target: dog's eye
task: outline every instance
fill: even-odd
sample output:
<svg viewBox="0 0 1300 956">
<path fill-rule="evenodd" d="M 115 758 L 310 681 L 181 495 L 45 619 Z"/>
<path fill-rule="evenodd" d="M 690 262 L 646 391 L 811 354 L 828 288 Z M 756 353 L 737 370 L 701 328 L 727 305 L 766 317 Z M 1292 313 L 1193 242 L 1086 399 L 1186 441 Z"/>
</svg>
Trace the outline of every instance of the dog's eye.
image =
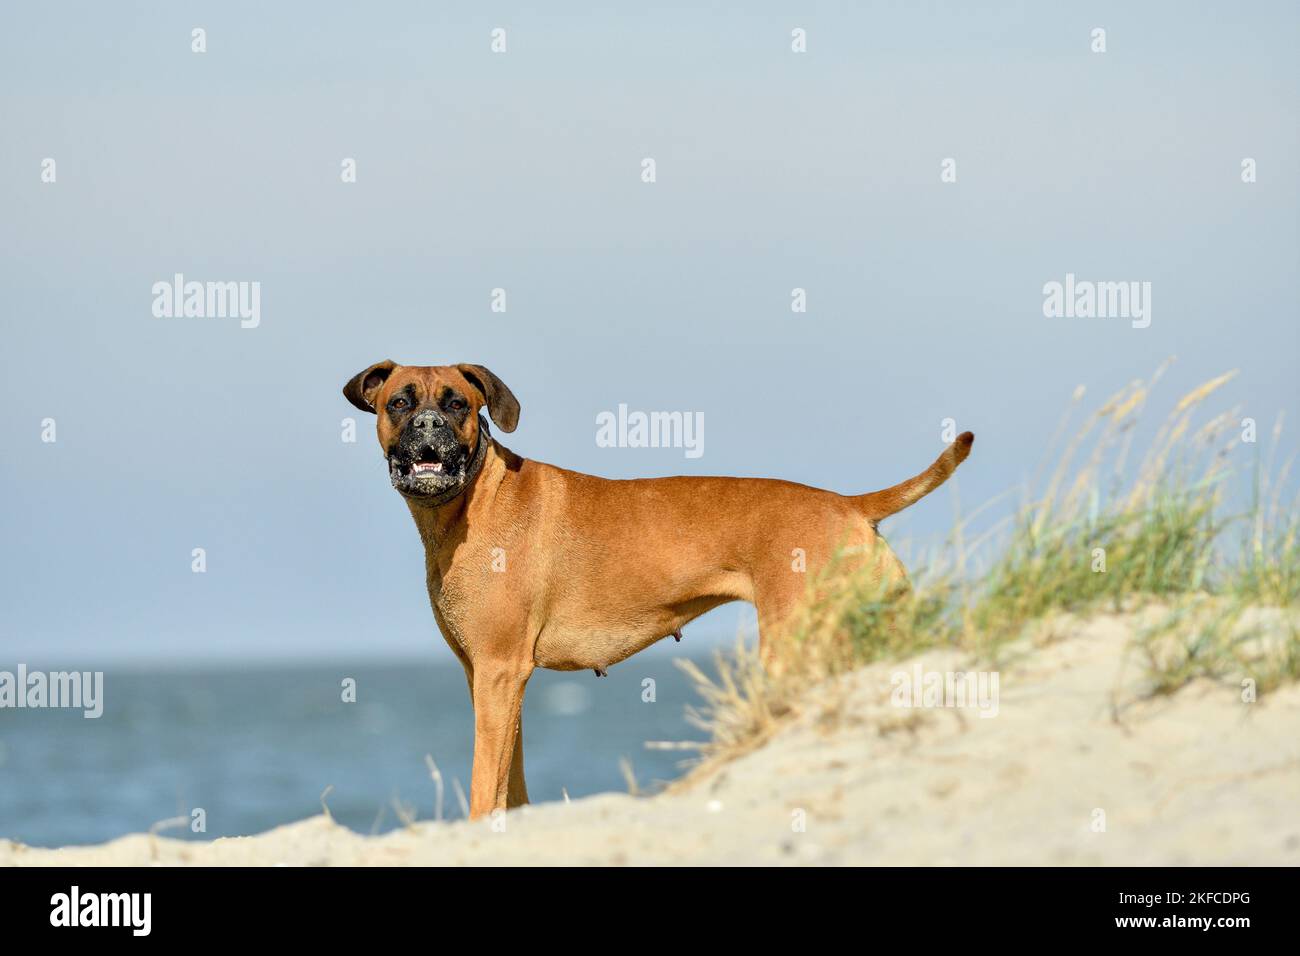
<svg viewBox="0 0 1300 956">
<path fill-rule="evenodd" d="M 389 404 L 389 407 L 395 410 L 400 410 L 406 408 L 409 403 L 405 398 L 398 397 L 393 399 Z"/>
<path fill-rule="evenodd" d="M 457 411 L 464 410 L 467 406 L 466 402 L 460 399 L 452 399 L 449 404 L 450 408 Z"/>
</svg>

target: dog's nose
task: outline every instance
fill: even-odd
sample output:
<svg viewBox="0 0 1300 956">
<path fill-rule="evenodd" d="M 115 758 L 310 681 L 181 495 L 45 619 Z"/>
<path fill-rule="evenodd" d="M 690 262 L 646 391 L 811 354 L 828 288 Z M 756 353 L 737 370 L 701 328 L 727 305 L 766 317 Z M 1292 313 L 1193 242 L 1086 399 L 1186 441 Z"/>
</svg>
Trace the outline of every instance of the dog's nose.
<svg viewBox="0 0 1300 956">
<path fill-rule="evenodd" d="M 445 420 L 435 411 L 431 409 L 427 409 L 420 412 L 412 419 L 411 423 L 412 427 L 421 432 L 430 432 L 434 429 L 445 425 Z"/>
</svg>

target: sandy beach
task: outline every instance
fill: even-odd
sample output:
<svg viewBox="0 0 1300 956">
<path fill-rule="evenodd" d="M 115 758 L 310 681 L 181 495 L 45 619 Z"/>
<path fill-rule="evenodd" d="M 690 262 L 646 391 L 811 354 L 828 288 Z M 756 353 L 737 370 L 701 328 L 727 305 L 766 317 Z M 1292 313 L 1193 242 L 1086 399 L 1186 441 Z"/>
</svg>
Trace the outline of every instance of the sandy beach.
<svg viewBox="0 0 1300 956">
<path fill-rule="evenodd" d="M 977 709 L 900 707 L 893 699 L 900 674 L 961 672 L 972 665 L 956 652 L 928 653 L 904 662 L 874 664 L 811 693 L 799 713 L 761 746 L 731 761 L 701 768 L 665 792 L 650 796 L 615 794 L 521 808 L 496 821 L 421 822 L 380 837 L 360 836 L 322 815 L 256 835 L 202 843 L 135 834 L 102 845 L 48 850 L 0 842 L 0 865 L 113 865 L 880 864 L 1241 865 L 1300 864 L 1300 686 L 1293 683 L 1243 703 L 1240 682 L 1196 680 L 1170 695 L 1150 696 L 1128 648 L 1137 623 L 1134 615 L 1098 615 L 1085 620 L 1058 618 L 1014 648 L 998 672 L 997 716 L 982 717 Z"/>
</svg>

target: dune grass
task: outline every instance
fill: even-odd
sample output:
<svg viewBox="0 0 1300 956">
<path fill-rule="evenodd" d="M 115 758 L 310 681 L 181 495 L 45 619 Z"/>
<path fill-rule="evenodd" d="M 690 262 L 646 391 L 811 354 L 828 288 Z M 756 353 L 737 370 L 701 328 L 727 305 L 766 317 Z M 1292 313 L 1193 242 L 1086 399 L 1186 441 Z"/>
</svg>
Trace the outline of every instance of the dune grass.
<svg viewBox="0 0 1300 956">
<path fill-rule="evenodd" d="M 1300 604 L 1300 522 L 1296 499 L 1281 500 L 1290 465 L 1274 470 L 1282 422 L 1273 429 L 1268 462 L 1257 453 L 1266 435 L 1254 441 L 1237 408 L 1204 418 L 1205 402 L 1234 376 L 1231 372 L 1207 382 L 1178 401 L 1139 460 L 1133 464 L 1138 420 L 1164 367 L 1148 382 L 1131 383 L 1082 420 L 1038 494 L 1027 488 L 1015 511 L 972 539 L 970 519 L 960 522 L 948 541 L 914 571 L 911 589 L 901 597 L 884 595 L 869 574 L 845 573 L 836 560 L 810 585 L 808 601 L 781 644 L 775 667 L 767 668 L 739 639 L 735 651 L 718 657 L 716 678 L 683 661 L 703 700 L 688 716 L 712 735 L 704 757 L 733 756 L 761 742 L 788 715 L 797 711 L 811 684 L 820 684 L 821 707 L 836 683 L 827 679 L 878 659 L 900 659 L 931 647 L 954 647 L 992 664 L 1036 622 L 1061 612 L 1084 614 L 1157 606 L 1168 610 L 1136 637 L 1133 649 L 1152 693 L 1170 693 L 1193 679 L 1246 674 L 1260 691 L 1300 676 L 1300 641 L 1294 611 Z M 1230 492 L 1244 472 L 1254 479 L 1235 508 Z M 1084 396 L 1081 388 L 1056 434 L 1064 435 Z M 1255 614 L 1260 606 L 1286 609 L 1280 616 Z"/>
</svg>

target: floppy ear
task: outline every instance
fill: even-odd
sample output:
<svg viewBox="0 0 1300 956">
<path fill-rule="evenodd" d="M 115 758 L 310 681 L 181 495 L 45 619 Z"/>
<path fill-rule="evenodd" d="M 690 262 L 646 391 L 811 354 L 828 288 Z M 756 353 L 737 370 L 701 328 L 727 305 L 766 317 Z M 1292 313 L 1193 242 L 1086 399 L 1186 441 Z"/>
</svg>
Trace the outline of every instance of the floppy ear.
<svg viewBox="0 0 1300 956">
<path fill-rule="evenodd" d="M 374 401 L 380 388 L 397 365 L 392 360 L 384 360 L 370 366 L 349 380 L 343 388 L 343 394 L 353 405 L 363 411 L 375 413 Z"/>
<path fill-rule="evenodd" d="M 517 426 L 520 412 L 519 403 L 511 391 L 494 373 L 482 366 L 471 364 L 460 364 L 456 367 L 474 387 L 483 395 L 492 419 L 505 433 L 513 432 Z"/>
</svg>

